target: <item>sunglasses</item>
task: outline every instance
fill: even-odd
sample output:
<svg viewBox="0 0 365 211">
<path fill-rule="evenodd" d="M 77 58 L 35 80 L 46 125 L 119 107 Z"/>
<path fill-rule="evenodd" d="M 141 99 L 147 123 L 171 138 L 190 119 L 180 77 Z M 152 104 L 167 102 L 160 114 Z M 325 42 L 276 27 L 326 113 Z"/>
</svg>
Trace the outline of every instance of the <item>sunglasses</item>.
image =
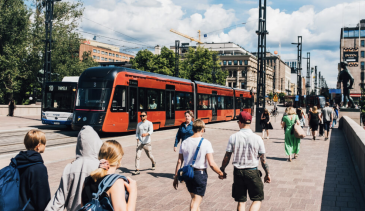
<svg viewBox="0 0 365 211">
<path fill-rule="evenodd" d="M 148 115 L 140 115 L 140 117 L 144 117 Z"/>
</svg>

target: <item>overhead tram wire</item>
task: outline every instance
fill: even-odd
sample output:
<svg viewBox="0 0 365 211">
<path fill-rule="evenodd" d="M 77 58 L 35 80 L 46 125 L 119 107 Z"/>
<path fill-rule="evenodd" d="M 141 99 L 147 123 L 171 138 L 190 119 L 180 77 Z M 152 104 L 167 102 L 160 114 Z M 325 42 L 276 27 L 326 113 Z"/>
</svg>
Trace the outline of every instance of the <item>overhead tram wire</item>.
<svg viewBox="0 0 365 211">
<path fill-rule="evenodd" d="M 145 43 L 137 39 L 127 35 L 121 32 L 115 30 L 111 28 L 100 23 L 94 21 L 85 17 L 81 17 L 84 19 L 86 19 L 94 23 L 109 29 L 120 34 L 124 36 L 132 39 L 137 41 L 141 43 L 142 43 L 146 44 Z"/>
<path fill-rule="evenodd" d="M 97 33 L 88 32 L 83 30 L 77 29 L 77 31 L 87 34 L 93 35 L 96 36 L 105 38 L 119 41 L 128 43 L 137 45 L 141 46 L 145 46 L 150 47 L 149 45 L 142 44 L 134 42 L 123 40 L 115 38 L 109 37 L 103 35 L 95 34 Z"/>
</svg>

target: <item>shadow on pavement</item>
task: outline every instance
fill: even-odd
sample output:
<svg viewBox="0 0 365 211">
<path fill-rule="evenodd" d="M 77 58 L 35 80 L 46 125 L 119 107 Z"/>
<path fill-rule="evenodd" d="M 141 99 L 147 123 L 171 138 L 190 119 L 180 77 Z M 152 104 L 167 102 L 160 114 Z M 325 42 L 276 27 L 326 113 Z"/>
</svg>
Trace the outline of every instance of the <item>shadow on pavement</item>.
<svg viewBox="0 0 365 211">
<path fill-rule="evenodd" d="M 288 158 L 284 158 L 272 157 L 265 157 L 268 159 L 282 161 L 287 161 Z"/>
<path fill-rule="evenodd" d="M 282 142 L 275 141 L 272 143 L 286 143 L 284 141 Z"/>
<path fill-rule="evenodd" d="M 172 173 L 157 173 L 149 172 L 147 173 L 157 178 L 161 177 L 173 179 L 174 178 L 174 174 Z"/>
<path fill-rule="evenodd" d="M 326 170 L 323 191 L 322 198 L 321 211 L 330 210 L 365 210 L 365 206 L 362 198 L 362 194 L 359 185 L 357 177 L 352 161 L 346 140 L 341 130 L 337 129 L 333 129 L 330 136 L 330 141 L 329 145 L 327 165 Z"/>
</svg>

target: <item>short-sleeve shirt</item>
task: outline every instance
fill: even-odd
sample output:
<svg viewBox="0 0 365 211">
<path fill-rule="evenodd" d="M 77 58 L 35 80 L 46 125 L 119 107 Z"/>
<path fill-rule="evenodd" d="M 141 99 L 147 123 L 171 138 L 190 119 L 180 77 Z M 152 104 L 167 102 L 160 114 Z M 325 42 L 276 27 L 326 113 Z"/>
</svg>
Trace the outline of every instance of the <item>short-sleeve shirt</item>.
<svg viewBox="0 0 365 211">
<path fill-rule="evenodd" d="M 187 166 L 192 164 L 195 153 L 201 139 L 201 137 L 195 138 L 190 137 L 181 143 L 179 154 L 183 154 L 184 160 L 184 166 Z M 192 167 L 199 169 L 206 169 L 208 165 L 206 158 L 206 154 L 214 152 L 212 147 L 211 142 L 206 139 L 205 138 L 202 142 L 201 146 L 196 159 L 195 163 Z"/>
<path fill-rule="evenodd" d="M 265 154 L 265 148 L 264 143 L 261 137 L 256 134 L 255 135 L 251 129 L 241 129 L 240 131 L 230 136 L 228 144 L 226 150 L 228 152 L 233 152 L 233 161 L 232 163 L 234 167 L 240 169 L 249 168 L 253 168 L 258 167 L 259 163 L 259 154 Z"/>
<path fill-rule="evenodd" d="M 331 116 L 333 109 L 334 108 L 329 107 L 325 107 L 322 112 L 323 113 L 324 121 L 331 121 Z"/>
</svg>

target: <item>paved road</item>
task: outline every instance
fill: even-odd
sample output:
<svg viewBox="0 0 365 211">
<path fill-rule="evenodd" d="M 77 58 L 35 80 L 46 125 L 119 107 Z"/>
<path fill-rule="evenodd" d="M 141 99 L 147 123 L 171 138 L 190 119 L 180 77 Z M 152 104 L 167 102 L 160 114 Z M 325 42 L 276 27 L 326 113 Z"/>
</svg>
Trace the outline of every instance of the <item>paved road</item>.
<svg viewBox="0 0 365 211">
<path fill-rule="evenodd" d="M 265 184 L 265 198 L 261 210 L 350 210 L 365 210 L 358 183 L 345 140 L 341 131 L 335 128 L 329 141 L 319 140 L 313 141 L 307 138 L 301 140 L 301 150 L 299 158 L 290 163 L 286 161 L 287 158 L 284 151 L 284 135 L 277 118 L 277 122 L 273 124 L 274 130 L 270 131 L 270 140 L 264 140 L 272 177 L 272 184 Z M 138 201 L 137 210 L 188 210 L 190 198 L 184 184 L 181 184 L 177 191 L 172 188 L 172 179 L 178 154 L 173 151 L 173 142 L 177 129 L 155 131 L 152 137 L 153 145 L 153 153 L 157 161 L 157 167 L 155 171 L 150 170 L 151 164 L 144 153 L 141 159 L 141 175 L 132 177 L 138 182 Z M 202 210 L 235 210 L 236 205 L 231 197 L 232 177 L 233 168 L 231 164 L 227 168 L 228 180 L 219 180 L 214 172 L 208 169 L 209 178 L 206 196 L 203 198 Z M 67 144 L 62 146 L 48 147 L 43 155 L 49 174 L 49 180 L 52 194 L 57 188 L 64 166 L 72 161 L 75 156 L 75 144 Z M 203 136 L 212 142 L 215 161 L 220 165 L 223 157 L 229 136 L 238 130 L 236 121 L 207 124 L 207 133 Z M 125 155 L 120 170 L 128 177 L 134 169 L 135 147 L 135 140 L 133 134 L 121 136 L 103 137 L 104 140 L 111 138 L 118 140 L 122 145 L 125 151 Z M 0 158 L 0 168 L 8 164 L 10 158 L 16 154 L 2 154 Z"/>
</svg>

